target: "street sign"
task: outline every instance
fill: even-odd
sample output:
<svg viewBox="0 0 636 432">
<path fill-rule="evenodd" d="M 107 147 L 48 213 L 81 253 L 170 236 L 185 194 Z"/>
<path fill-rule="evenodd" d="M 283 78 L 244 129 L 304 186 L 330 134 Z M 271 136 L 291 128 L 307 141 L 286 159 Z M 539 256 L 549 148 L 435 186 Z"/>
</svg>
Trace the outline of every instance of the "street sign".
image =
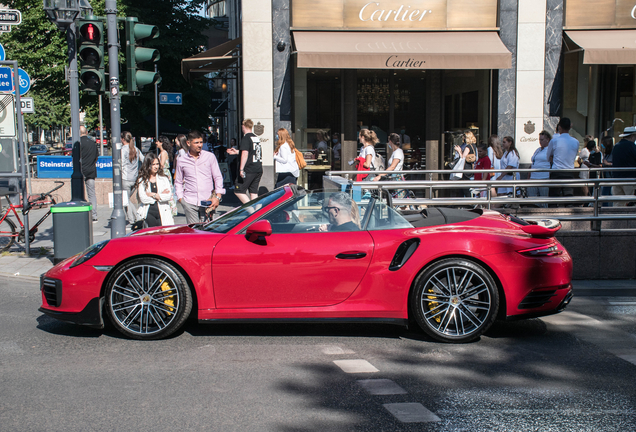
<svg viewBox="0 0 636 432">
<path fill-rule="evenodd" d="M 183 101 L 182 93 L 174 93 L 160 92 L 159 95 L 159 102 L 160 104 L 169 105 L 182 105 L 182 99 Z"/>
<path fill-rule="evenodd" d="M 11 9 L 4 9 L 0 11 L 0 24 L 9 25 L 17 25 L 21 24 L 21 15 L 20 11 Z"/>
<path fill-rule="evenodd" d="M 13 69 L 9 67 L 0 67 L 0 92 L 8 92 L 15 93 L 14 88 L 12 76 L 13 76 Z M 31 81 L 29 76 L 23 69 L 19 68 L 18 70 L 19 82 L 19 88 L 21 96 L 25 94 L 29 91 L 31 85 Z"/>
<path fill-rule="evenodd" d="M 19 88 L 20 94 L 21 96 L 26 94 L 30 89 L 31 85 L 31 80 L 29 76 L 23 69 L 19 68 L 18 67 L 19 84 Z"/>
<path fill-rule="evenodd" d="M 4 95 L 0 95 L 0 137 L 16 137 L 15 116 L 15 105 L 14 96 L 6 94 Z"/>
<path fill-rule="evenodd" d="M 11 31 L 11 26 L 9 25 L 0 25 L 0 33 L 6 33 Z M 2 60 L 4 60 L 3 58 Z"/>
<path fill-rule="evenodd" d="M 5 52 L 4 48 L 2 44 L 0 44 L 0 61 L 4 61 L 5 59 Z M 1 25 L 0 27 L 2 27 Z"/>
<path fill-rule="evenodd" d="M 12 69 L 8 67 L 0 67 L 0 92 L 12 92 L 13 90 Z"/>
<path fill-rule="evenodd" d="M 24 97 L 20 98 L 21 107 L 21 111 L 23 114 L 26 113 L 34 113 L 34 102 L 33 98 L 27 97 Z"/>
</svg>

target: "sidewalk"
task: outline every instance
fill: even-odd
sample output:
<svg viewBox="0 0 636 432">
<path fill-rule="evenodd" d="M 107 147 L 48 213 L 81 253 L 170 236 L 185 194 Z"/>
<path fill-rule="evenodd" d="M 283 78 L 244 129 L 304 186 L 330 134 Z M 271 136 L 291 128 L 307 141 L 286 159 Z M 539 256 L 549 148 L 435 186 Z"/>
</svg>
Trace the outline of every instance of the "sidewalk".
<svg viewBox="0 0 636 432">
<path fill-rule="evenodd" d="M 17 242 L 7 251 L 0 254 L 0 277 L 15 276 L 39 279 L 40 275 L 53 267 L 54 246 L 53 237 L 53 215 L 49 216 L 39 227 L 35 239 L 30 245 L 30 256 L 26 255 L 25 244 Z M 109 239 L 111 234 L 109 222 L 113 209 L 106 205 L 97 205 L 98 222 L 93 223 L 93 243 Z M 217 214 L 222 214 L 241 204 L 229 189 L 217 211 Z M 47 209 L 31 210 L 29 217 L 29 223 L 31 227 L 46 213 Z M 176 224 L 185 224 L 186 220 L 180 205 L 178 205 L 179 214 L 174 218 Z M 126 225 L 126 233 L 130 232 L 130 225 Z M 19 215 L 24 222 L 23 215 Z"/>
</svg>

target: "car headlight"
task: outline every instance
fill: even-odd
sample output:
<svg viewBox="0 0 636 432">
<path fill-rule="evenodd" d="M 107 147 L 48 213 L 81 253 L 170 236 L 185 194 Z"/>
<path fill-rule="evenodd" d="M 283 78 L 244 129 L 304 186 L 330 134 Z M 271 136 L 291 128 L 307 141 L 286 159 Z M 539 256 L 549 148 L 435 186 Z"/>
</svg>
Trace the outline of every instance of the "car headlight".
<svg viewBox="0 0 636 432">
<path fill-rule="evenodd" d="M 93 257 L 103 249 L 110 240 L 105 240 L 94 244 L 88 248 L 79 255 L 77 257 L 69 267 L 72 268 L 83 263 L 87 261 Z"/>
</svg>

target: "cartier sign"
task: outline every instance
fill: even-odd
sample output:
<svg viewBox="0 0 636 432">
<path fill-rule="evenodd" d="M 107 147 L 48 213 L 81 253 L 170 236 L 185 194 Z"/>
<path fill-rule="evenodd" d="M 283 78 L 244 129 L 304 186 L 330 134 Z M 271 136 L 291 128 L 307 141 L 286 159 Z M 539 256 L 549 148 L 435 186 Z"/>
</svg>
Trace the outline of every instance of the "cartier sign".
<svg viewBox="0 0 636 432">
<path fill-rule="evenodd" d="M 495 29 L 497 25 L 497 0 L 292 0 L 292 28 L 297 29 L 329 29 L 382 30 L 402 30 L 487 29 Z"/>
<path fill-rule="evenodd" d="M 636 28 L 636 0 L 567 0 L 565 8 L 565 27 L 569 29 L 580 29 L 591 28 L 600 29 L 623 28 Z"/>
</svg>

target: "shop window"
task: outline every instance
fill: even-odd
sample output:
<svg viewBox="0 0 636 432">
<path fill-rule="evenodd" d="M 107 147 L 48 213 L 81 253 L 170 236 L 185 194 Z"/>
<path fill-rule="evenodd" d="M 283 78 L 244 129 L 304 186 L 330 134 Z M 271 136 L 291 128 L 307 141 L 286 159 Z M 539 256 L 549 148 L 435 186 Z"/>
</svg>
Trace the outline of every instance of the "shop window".
<svg viewBox="0 0 636 432">
<path fill-rule="evenodd" d="M 634 67 L 617 67 L 617 83 L 616 112 L 631 112 L 633 109 L 634 81 Z"/>
<path fill-rule="evenodd" d="M 463 93 L 462 98 L 462 117 L 463 127 L 467 127 L 469 123 L 479 123 L 479 93 L 480 92 L 476 91 L 469 92 Z"/>
</svg>

